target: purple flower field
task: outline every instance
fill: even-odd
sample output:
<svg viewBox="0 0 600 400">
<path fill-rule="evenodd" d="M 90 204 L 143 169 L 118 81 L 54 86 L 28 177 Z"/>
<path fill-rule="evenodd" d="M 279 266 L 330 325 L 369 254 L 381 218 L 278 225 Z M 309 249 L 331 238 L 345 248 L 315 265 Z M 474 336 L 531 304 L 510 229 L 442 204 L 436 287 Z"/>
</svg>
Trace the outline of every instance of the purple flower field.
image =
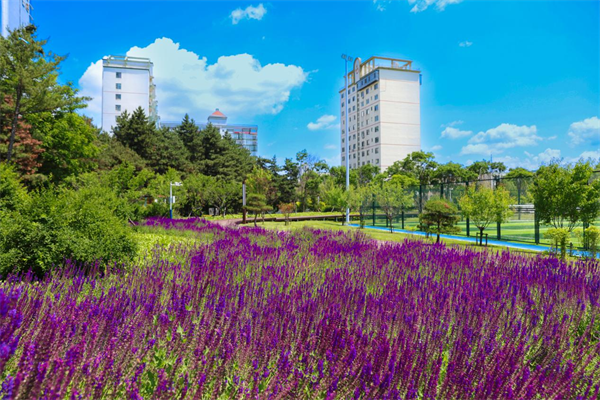
<svg viewBox="0 0 600 400">
<path fill-rule="evenodd" d="M 142 263 L 103 274 L 79 274 L 72 265 L 42 281 L 13 277 L 0 284 L 0 375 L 3 399 L 205 399 L 228 398 L 293 399 L 570 399 L 597 398 L 600 387 L 600 263 L 591 261 L 564 264 L 558 260 L 450 248 L 416 242 L 381 245 L 359 234 L 304 230 L 285 234 L 256 228 L 229 229 L 200 220 L 151 219 L 145 224 L 194 231 L 211 238 L 211 243 L 154 249 Z"/>
</svg>

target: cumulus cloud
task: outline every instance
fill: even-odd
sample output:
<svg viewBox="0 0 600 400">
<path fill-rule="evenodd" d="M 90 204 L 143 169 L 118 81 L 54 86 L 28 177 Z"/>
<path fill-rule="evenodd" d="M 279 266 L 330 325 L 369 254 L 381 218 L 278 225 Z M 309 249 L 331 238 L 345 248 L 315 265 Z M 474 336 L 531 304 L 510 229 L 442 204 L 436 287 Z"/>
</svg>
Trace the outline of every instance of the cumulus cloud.
<svg viewBox="0 0 600 400">
<path fill-rule="evenodd" d="M 568 135 L 572 138 L 572 145 L 586 144 L 594 146 L 600 146 L 600 119 L 595 116 L 570 124 Z"/>
<path fill-rule="evenodd" d="M 238 24 L 241 20 L 247 19 L 248 20 L 252 19 L 257 20 L 261 20 L 267 12 L 267 10 L 261 2 L 258 6 L 249 6 L 244 9 L 238 8 L 231 12 L 230 16 L 231 20 L 234 25 Z"/>
<path fill-rule="evenodd" d="M 436 145 L 430 148 L 432 149 L 429 150 L 434 151 L 438 151 L 442 149 L 442 146 L 440 145 Z"/>
<path fill-rule="evenodd" d="M 239 123 L 241 117 L 250 118 L 257 115 L 276 114 L 280 112 L 288 101 L 292 90 L 303 85 L 308 75 L 301 67 L 278 63 L 263 65 L 250 54 L 242 54 L 220 57 L 211 65 L 206 58 L 184 49 L 179 44 L 168 38 L 160 38 L 146 47 L 133 47 L 126 54 L 130 56 L 150 58 L 154 64 L 153 72 L 156 85 L 159 115 L 163 121 L 179 120 L 186 112 L 198 120 L 203 120 L 218 107 L 227 115 L 234 116 Z M 91 64 L 79 81 L 79 85 L 83 93 L 94 98 L 89 107 L 89 112 L 96 122 L 100 123 L 102 60 Z"/>
<path fill-rule="evenodd" d="M 536 145 L 543 139 L 537 135 L 537 129 L 535 125 L 529 126 L 520 126 L 504 123 L 496 127 L 483 132 L 479 132 L 469 140 L 467 145 L 462 148 L 461 155 L 476 154 L 498 154 L 507 149 L 518 147 L 524 147 Z"/>
<path fill-rule="evenodd" d="M 460 42 L 459 45 L 461 47 L 468 47 L 472 46 L 473 42 L 467 41 L 462 41 L 464 42 Z"/>
<path fill-rule="evenodd" d="M 328 129 L 337 128 L 340 124 L 335 124 L 337 117 L 330 115 L 324 115 L 319 117 L 316 122 L 310 122 L 307 126 L 308 129 L 312 131 Z"/>
<path fill-rule="evenodd" d="M 443 11 L 447 5 L 460 3 L 463 0 L 408 0 L 409 4 L 414 5 L 410 12 L 415 13 L 424 11 L 431 6 L 435 6 L 438 11 Z"/>
<path fill-rule="evenodd" d="M 451 127 L 447 127 L 442 131 L 441 136 L 443 138 L 456 139 L 465 137 L 470 136 L 471 136 L 473 132 L 471 131 L 466 131 Z"/>
</svg>

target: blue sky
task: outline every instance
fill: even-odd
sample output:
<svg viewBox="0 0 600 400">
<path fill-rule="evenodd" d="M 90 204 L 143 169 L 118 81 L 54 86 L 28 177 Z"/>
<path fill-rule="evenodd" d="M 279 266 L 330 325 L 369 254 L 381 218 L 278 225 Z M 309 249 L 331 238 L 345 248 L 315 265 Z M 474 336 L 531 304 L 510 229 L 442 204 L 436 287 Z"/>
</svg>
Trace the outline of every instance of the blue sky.
<svg viewBox="0 0 600 400">
<path fill-rule="evenodd" d="M 421 102 L 422 150 L 433 151 L 440 162 L 454 161 L 465 164 L 492 157 L 513 166 L 534 167 L 557 156 L 571 162 L 581 156 L 600 158 L 600 3 L 596 1 L 491 1 L 429 0 L 300 2 L 284 1 L 259 2 L 155 1 L 66 1 L 32 0 L 34 21 L 39 27 L 39 37 L 48 38 L 51 51 L 69 56 L 63 64 L 61 80 L 74 82 L 86 95 L 99 96 L 100 60 L 106 54 L 152 56 L 157 85 L 160 117 L 164 120 L 180 119 L 186 111 L 200 122 L 217 106 L 234 122 L 259 125 L 259 154 L 265 157 L 291 157 L 301 149 L 339 165 L 339 125 L 338 91 L 343 84 L 342 52 L 365 59 L 373 55 L 410 59 L 422 71 Z M 86 112 L 99 121 L 97 101 Z"/>
</svg>

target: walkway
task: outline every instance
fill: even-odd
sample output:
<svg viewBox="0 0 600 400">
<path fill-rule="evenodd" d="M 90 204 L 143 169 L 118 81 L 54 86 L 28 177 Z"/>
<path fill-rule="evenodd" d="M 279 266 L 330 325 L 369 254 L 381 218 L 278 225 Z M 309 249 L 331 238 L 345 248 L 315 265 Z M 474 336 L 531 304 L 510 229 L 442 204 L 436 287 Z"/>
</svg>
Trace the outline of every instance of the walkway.
<svg viewBox="0 0 600 400">
<path fill-rule="evenodd" d="M 540 252 L 549 251 L 550 248 L 548 246 L 520 243 L 509 242 L 496 240 L 488 240 L 488 245 L 497 246 L 512 249 Z M 468 237 L 451 235 L 441 234 L 441 238 L 472 243 L 476 243 L 476 239 L 472 237 Z M 395 232 L 411 235 L 422 236 L 426 236 L 426 233 L 418 231 L 412 231 L 400 229 L 392 229 Z M 383 227 L 370 226 L 366 225 L 365 229 L 375 229 L 389 232 L 389 228 Z M 584 251 L 576 250 L 572 252 L 574 256 L 583 256 L 588 254 Z M 359 224 L 349 224 L 349 226 L 355 227 L 359 227 Z"/>
</svg>

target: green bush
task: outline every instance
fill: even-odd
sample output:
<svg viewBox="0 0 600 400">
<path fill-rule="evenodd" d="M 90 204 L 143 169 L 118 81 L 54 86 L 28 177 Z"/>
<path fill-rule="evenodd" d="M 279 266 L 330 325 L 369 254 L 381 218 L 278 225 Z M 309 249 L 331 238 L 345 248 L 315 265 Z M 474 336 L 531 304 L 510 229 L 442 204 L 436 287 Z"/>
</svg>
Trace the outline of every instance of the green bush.
<svg viewBox="0 0 600 400">
<path fill-rule="evenodd" d="M 18 175 L 11 166 L 5 163 L 0 163 L 0 213 L 4 211 L 11 211 L 17 208 L 21 204 L 26 201 L 28 196 L 26 190 L 19 179 Z"/>
<path fill-rule="evenodd" d="M 96 187 L 85 187 L 78 190 L 49 190 L 32 194 L 29 200 L 24 202 L 14 210 L 0 214 L 0 274 L 4 277 L 10 273 L 26 272 L 31 269 L 37 276 L 42 276 L 53 268 L 61 265 L 67 259 L 82 263 L 93 263 L 98 260 L 103 262 L 116 261 L 126 261 L 136 254 L 136 245 L 127 222 L 118 212 L 120 201 L 110 188 Z"/>
</svg>

